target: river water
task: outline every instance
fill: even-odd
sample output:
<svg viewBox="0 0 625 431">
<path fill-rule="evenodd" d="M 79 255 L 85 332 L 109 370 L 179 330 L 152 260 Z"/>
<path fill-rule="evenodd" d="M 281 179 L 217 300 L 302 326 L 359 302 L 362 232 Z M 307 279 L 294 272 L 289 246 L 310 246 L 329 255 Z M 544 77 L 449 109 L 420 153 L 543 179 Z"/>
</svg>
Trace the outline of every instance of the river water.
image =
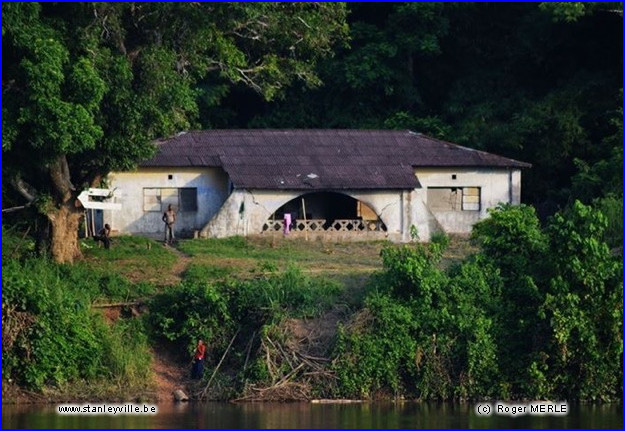
<svg viewBox="0 0 625 431">
<path fill-rule="evenodd" d="M 622 404 L 601 405 L 569 404 L 567 416 L 546 416 L 526 415 L 515 417 L 496 415 L 481 418 L 476 413 L 472 404 L 426 403 L 404 402 L 396 403 L 329 404 L 291 403 L 280 404 L 264 403 L 231 404 L 227 403 L 202 403 L 158 404 L 158 414 L 147 416 L 116 415 L 80 416 L 58 415 L 55 405 L 3 405 L 2 416 L 2 428 L 622 428 Z"/>
</svg>

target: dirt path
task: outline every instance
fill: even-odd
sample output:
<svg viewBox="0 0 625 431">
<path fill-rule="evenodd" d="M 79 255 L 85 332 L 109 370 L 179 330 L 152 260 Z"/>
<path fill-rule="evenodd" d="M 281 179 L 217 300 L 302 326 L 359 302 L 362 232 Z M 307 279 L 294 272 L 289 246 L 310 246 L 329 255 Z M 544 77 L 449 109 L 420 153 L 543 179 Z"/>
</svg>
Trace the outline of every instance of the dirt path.
<svg viewBox="0 0 625 431">
<path fill-rule="evenodd" d="M 189 386 L 190 382 L 189 375 L 190 370 L 180 365 L 172 355 L 163 349 L 157 350 L 153 350 L 152 368 L 154 379 L 157 401 L 173 401 L 173 392 L 179 389 L 183 390 L 189 397 Z M 181 282 L 184 274 L 191 262 L 192 258 L 175 247 L 168 247 L 172 252 L 178 256 L 178 259 L 171 269 L 171 274 L 174 280 L 178 280 L 174 284 Z"/>
<path fill-rule="evenodd" d="M 173 392 L 180 389 L 190 396 L 188 388 L 190 383 L 189 374 L 190 370 L 178 364 L 172 355 L 163 350 L 159 351 L 155 350 L 153 352 L 152 369 L 153 373 L 157 401 L 174 401 Z"/>
<path fill-rule="evenodd" d="M 171 269 L 171 273 L 174 278 L 177 279 L 177 282 L 181 282 L 183 277 L 184 272 L 186 271 L 192 260 L 191 256 L 186 254 L 175 247 L 168 246 L 171 251 L 178 256 L 178 260 Z"/>
</svg>

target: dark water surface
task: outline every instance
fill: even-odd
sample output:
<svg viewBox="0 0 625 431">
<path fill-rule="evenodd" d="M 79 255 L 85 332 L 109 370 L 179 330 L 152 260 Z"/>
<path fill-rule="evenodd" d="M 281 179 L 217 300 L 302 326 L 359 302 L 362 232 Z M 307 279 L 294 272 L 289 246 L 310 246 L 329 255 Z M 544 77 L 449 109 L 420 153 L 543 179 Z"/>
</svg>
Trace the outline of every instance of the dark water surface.
<svg viewBox="0 0 625 431">
<path fill-rule="evenodd" d="M 567 416 L 532 416 L 526 415 L 517 417 L 497 416 L 481 417 L 476 415 L 473 404 L 421 403 L 405 402 L 399 403 L 324 404 L 295 403 L 279 404 L 267 403 L 245 404 L 211 403 L 158 404 L 158 414 L 151 416 L 104 416 L 76 416 L 58 415 L 55 405 L 3 405 L 2 418 L 3 428 L 492 428 L 622 428 L 622 404 L 600 405 L 570 404 Z"/>
</svg>

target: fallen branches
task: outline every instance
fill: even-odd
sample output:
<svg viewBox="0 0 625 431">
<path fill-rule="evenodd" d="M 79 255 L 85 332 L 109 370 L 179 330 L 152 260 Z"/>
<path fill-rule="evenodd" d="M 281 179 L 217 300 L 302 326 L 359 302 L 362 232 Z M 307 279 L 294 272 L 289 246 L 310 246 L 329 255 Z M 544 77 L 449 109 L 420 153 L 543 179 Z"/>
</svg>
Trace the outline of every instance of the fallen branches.
<svg viewBox="0 0 625 431">
<path fill-rule="evenodd" d="M 329 369 L 330 359 L 327 355 L 330 343 L 336 332 L 337 314 L 307 321 L 296 319 L 289 319 L 272 326 L 260 336 L 259 358 L 264 358 L 264 363 L 270 382 L 268 386 L 251 385 L 245 388 L 243 396 L 233 401 L 308 401 L 321 395 L 330 396 L 336 379 L 334 373 Z M 322 387 L 328 393 L 322 394 L 314 392 Z"/>
</svg>

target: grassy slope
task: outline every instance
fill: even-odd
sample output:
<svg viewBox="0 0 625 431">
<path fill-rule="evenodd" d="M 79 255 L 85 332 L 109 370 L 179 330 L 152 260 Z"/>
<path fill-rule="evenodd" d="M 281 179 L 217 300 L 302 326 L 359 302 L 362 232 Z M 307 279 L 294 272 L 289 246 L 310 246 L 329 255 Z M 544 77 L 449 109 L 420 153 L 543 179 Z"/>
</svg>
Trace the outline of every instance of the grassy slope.
<svg viewBox="0 0 625 431">
<path fill-rule="evenodd" d="M 382 268 L 380 251 L 387 243 L 382 241 L 368 242 L 329 242 L 260 237 L 244 238 L 186 240 L 180 241 L 176 248 L 166 247 L 161 243 L 141 237 L 122 236 L 114 238 L 111 249 L 98 248 L 93 241 L 86 239 L 81 241 L 84 259 L 76 263 L 70 273 L 73 283 L 88 283 L 80 289 L 88 288 L 100 291 L 90 299 L 95 303 L 106 303 L 145 298 L 166 287 L 174 288 L 181 280 L 198 278 L 207 281 L 229 278 L 253 278 L 267 270 L 283 270 L 289 265 L 296 265 L 309 275 L 333 279 L 343 285 L 345 303 L 358 307 L 367 280 L 372 273 Z M 93 398 L 96 394 L 98 399 L 115 398 L 120 389 L 126 390 L 127 385 L 95 384 L 91 383 L 88 390 L 79 384 L 71 384 L 63 390 L 61 395 L 72 399 Z M 464 239 L 453 238 L 446 255 L 445 265 L 462 260 L 472 249 Z M 3 248 L 3 257 L 15 257 L 32 251 L 32 243 L 8 236 Z M 136 384 L 131 388 L 145 394 L 154 388 Z M 103 273 L 111 286 L 94 287 L 93 283 L 101 283 Z"/>
<path fill-rule="evenodd" d="M 182 240 L 177 246 L 178 251 L 149 239 L 138 237 L 125 236 L 115 238 L 110 250 L 95 247 L 88 239 L 82 242 L 91 248 L 83 247 L 85 258 L 80 264 L 102 271 L 121 274 L 132 282 L 148 282 L 160 286 L 171 285 L 187 277 L 201 277 L 206 281 L 223 279 L 227 277 L 242 278 L 253 277 L 264 268 L 283 269 L 294 264 L 308 274 L 333 278 L 341 282 L 348 288 L 361 286 L 371 273 L 382 268 L 379 250 L 389 243 L 383 241 L 351 242 L 310 241 L 264 237 Z M 460 261 L 475 250 L 465 238 L 453 237 L 442 264 L 446 266 Z M 183 255 L 187 266 L 182 274 L 177 274 L 177 265 Z"/>
</svg>

